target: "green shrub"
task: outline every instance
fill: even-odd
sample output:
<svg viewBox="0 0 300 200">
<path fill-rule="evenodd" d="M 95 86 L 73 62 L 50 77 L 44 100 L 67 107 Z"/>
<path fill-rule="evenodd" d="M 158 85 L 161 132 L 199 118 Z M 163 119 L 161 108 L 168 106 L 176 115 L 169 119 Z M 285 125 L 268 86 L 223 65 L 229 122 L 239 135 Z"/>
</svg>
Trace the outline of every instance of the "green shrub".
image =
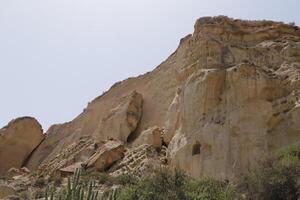
<svg viewBox="0 0 300 200">
<path fill-rule="evenodd" d="M 148 177 L 143 178 L 135 184 L 125 187 L 119 194 L 117 199 L 120 200 L 165 200 L 169 199 L 176 200 L 183 200 L 187 199 L 183 190 L 186 180 L 186 176 L 179 171 L 172 172 L 162 169 L 153 175 Z"/>
<path fill-rule="evenodd" d="M 138 178 L 132 174 L 128 173 L 129 174 L 122 174 L 113 178 L 114 179 L 113 182 L 115 184 L 124 186 L 128 185 L 132 185 L 137 184 L 138 180 Z"/>
<path fill-rule="evenodd" d="M 43 187 L 46 185 L 46 181 L 44 177 L 40 177 L 34 182 L 34 186 L 42 188 Z"/>
<path fill-rule="evenodd" d="M 55 195 L 61 200 L 97 200 L 98 195 L 98 191 L 94 191 L 95 185 L 93 181 L 91 181 L 87 184 L 81 182 L 80 177 L 81 179 L 81 171 L 77 170 L 72 177 L 68 177 L 68 183 L 65 189 L 64 187 L 61 193 Z M 49 200 L 47 199 L 53 200 L 55 191 L 48 192 L 48 187 L 45 192 L 45 200 Z"/>
<path fill-rule="evenodd" d="M 60 176 L 56 176 L 54 175 L 49 178 L 49 182 L 54 184 L 54 186 L 59 187 L 62 183 L 62 178 Z"/>
<path fill-rule="evenodd" d="M 246 177 L 245 181 L 247 192 L 252 199 L 277 200 L 298 200 L 300 196 L 300 155 L 300 145 L 294 145 L 289 147 L 282 149 L 260 163 L 258 168 Z"/>
<path fill-rule="evenodd" d="M 210 178 L 204 178 L 200 180 L 192 180 L 188 181 L 185 187 L 185 189 L 187 196 L 189 200 L 231 200 L 235 199 L 236 195 L 234 187 L 228 183 L 220 181 Z"/>
<path fill-rule="evenodd" d="M 143 178 L 139 181 L 122 189 L 117 198 L 119 200 L 181 200 L 233 200 L 235 197 L 235 191 L 233 186 L 227 183 L 215 180 L 211 178 L 207 178 L 199 180 L 195 180 L 190 178 L 177 169 L 174 172 L 166 170 L 160 170 L 151 176 Z"/>
</svg>

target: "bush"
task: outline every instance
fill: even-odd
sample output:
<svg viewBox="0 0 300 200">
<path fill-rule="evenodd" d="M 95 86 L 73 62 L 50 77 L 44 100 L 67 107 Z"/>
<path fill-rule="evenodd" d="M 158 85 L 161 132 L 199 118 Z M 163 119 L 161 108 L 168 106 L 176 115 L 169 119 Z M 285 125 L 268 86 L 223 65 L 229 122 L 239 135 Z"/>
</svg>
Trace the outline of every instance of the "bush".
<svg viewBox="0 0 300 200">
<path fill-rule="evenodd" d="M 138 178 L 132 174 L 122 174 L 116 177 L 114 177 L 114 181 L 113 179 L 114 184 L 126 186 L 127 185 L 133 185 L 137 184 L 138 180 Z"/>
<path fill-rule="evenodd" d="M 73 175 L 72 177 L 68 177 L 68 182 L 66 187 L 64 188 L 58 193 L 54 190 L 50 191 L 48 187 L 47 186 L 45 193 L 45 200 L 51 199 L 50 200 L 56 199 L 55 198 L 55 196 L 59 197 L 60 200 L 97 200 L 98 195 L 98 191 L 96 190 L 95 189 L 95 184 L 93 181 L 89 181 L 89 183 L 85 184 L 81 182 L 81 170 L 77 170 Z"/>
<path fill-rule="evenodd" d="M 183 200 L 187 199 L 183 190 L 186 180 L 186 176 L 179 171 L 176 170 L 174 173 L 163 169 L 161 169 L 153 175 L 144 178 L 139 181 L 135 184 L 125 187 L 119 194 L 117 200 L 133 200 L 131 199 L 139 200 L 165 200 L 169 199 L 176 200 Z"/>
<path fill-rule="evenodd" d="M 110 176 L 109 174 L 105 172 L 91 171 L 83 171 L 81 175 L 81 180 L 86 183 L 87 183 L 91 180 L 97 181 L 100 184 L 104 184 L 110 186 L 112 186 L 114 183 L 114 177 Z"/>
<path fill-rule="evenodd" d="M 268 158 L 261 162 L 258 168 L 254 172 L 247 176 L 245 180 L 246 188 L 248 191 L 248 195 L 253 199 L 276 200 L 298 200 L 300 196 L 300 145 L 296 145 L 285 148 L 277 152 L 272 156 Z"/>
<path fill-rule="evenodd" d="M 177 170 L 173 172 L 165 170 L 160 170 L 152 176 L 144 178 L 135 184 L 127 187 L 120 192 L 117 199 L 120 200 L 133 200 L 131 199 L 140 200 L 203 200 L 233 200 L 235 197 L 235 192 L 233 186 L 227 183 L 215 180 L 211 178 L 207 178 L 200 180 L 195 180 L 188 177 L 180 171 Z"/>
<path fill-rule="evenodd" d="M 187 196 L 189 200 L 231 200 L 235 199 L 236 195 L 234 187 L 228 183 L 220 181 L 210 178 L 203 178 L 205 179 L 197 180 L 192 180 L 186 183 L 185 189 Z"/>
<path fill-rule="evenodd" d="M 34 186 L 42 188 L 43 187 L 46 185 L 46 181 L 44 177 L 40 177 L 34 182 Z"/>
</svg>

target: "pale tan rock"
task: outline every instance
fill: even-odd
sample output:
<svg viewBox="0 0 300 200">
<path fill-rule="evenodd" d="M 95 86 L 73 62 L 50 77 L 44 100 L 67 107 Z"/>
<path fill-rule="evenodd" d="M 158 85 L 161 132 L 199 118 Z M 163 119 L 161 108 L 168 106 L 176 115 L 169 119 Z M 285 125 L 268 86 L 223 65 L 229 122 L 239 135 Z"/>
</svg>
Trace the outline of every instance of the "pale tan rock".
<svg viewBox="0 0 300 200">
<path fill-rule="evenodd" d="M 97 152 L 84 164 L 83 164 L 85 168 L 89 168 L 93 167 L 99 171 L 103 171 L 109 168 L 112 164 L 121 159 L 124 155 L 124 146 L 121 142 L 112 140 L 109 140 L 100 148 L 98 152 Z"/>
<path fill-rule="evenodd" d="M 99 125 L 94 134 L 97 139 L 102 141 L 111 138 L 117 139 L 126 142 L 129 136 L 136 128 L 141 118 L 142 114 L 142 106 L 143 100 L 142 95 L 134 91 L 127 96 L 123 97 L 120 104 L 116 107 L 112 109 L 106 117 L 102 119 Z"/>
<path fill-rule="evenodd" d="M 291 112 L 291 128 L 296 131 L 300 131 L 300 106 L 298 103 L 298 106 L 297 104 Z"/>
<path fill-rule="evenodd" d="M 70 165 L 66 167 L 59 169 L 60 175 L 63 176 L 72 174 L 76 172 L 76 170 L 78 170 L 82 168 L 82 162 L 77 162 L 75 163 Z"/>
<path fill-rule="evenodd" d="M 139 146 L 145 144 L 151 145 L 155 147 L 160 148 L 162 145 L 162 141 L 163 129 L 156 126 L 152 127 L 151 127 L 143 131 L 137 139 L 133 142 L 133 146 Z"/>
<path fill-rule="evenodd" d="M 30 173 L 30 169 L 29 171 L 26 167 L 22 167 L 21 169 L 13 168 L 15 167 L 11 168 L 7 171 L 6 176 L 10 178 L 12 178 L 16 176 L 25 175 Z"/>
<path fill-rule="evenodd" d="M 35 148 L 41 143 L 44 138 L 43 131 L 41 126 L 38 121 L 33 118 L 29 117 L 22 117 L 24 118 L 19 118 L 12 121 L 6 126 L 1 129 L 0 130 L 0 175 L 5 174 L 11 167 L 17 168 L 21 168 L 23 164 Z"/>
<path fill-rule="evenodd" d="M 0 185 L 0 199 L 4 199 L 10 196 L 15 195 L 16 195 L 16 193 L 15 189 L 9 186 L 4 185 Z"/>
<path fill-rule="evenodd" d="M 39 174 L 41 175 L 45 175 L 50 176 L 53 174 L 60 174 L 61 169 L 63 169 L 71 166 L 74 167 L 79 163 L 82 163 L 87 161 L 98 149 L 98 147 L 102 145 L 103 144 L 98 143 L 94 143 L 96 142 L 90 137 L 82 137 L 77 141 L 67 146 L 52 159 L 51 161 L 47 162 L 41 164 L 38 170 Z"/>
<path fill-rule="evenodd" d="M 270 21 L 250 21 L 236 20 L 221 16 L 200 18 L 196 23 L 194 33 L 189 35 L 182 39 L 176 51 L 153 71 L 135 78 L 130 78 L 116 84 L 107 92 L 93 100 L 81 114 L 70 122 L 52 127 L 47 131 L 48 135 L 46 139 L 33 154 L 28 163 L 29 169 L 35 169 L 39 166 L 48 164 L 67 147 L 85 135 L 91 135 L 100 141 L 111 137 L 130 142 L 138 139 L 142 132 L 150 127 L 165 127 L 164 141 L 168 146 L 168 162 L 173 167 L 179 167 L 194 177 L 205 176 L 212 176 L 220 178 L 235 178 L 252 169 L 262 156 L 284 146 L 300 141 L 299 119 L 300 83 L 299 72 L 300 66 L 299 55 L 300 29 L 294 26 Z M 139 113 L 136 108 L 142 109 L 142 117 L 138 114 L 130 119 L 126 118 L 129 102 L 141 102 L 131 96 L 132 90 L 143 95 L 143 104 L 137 103 L 133 108 L 134 113 Z"/>
<path fill-rule="evenodd" d="M 7 177 L 11 178 L 15 176 L 20 175 L 22 174 L 19 169 L 13 167 L 9 169 L 6 174 Z"/>
<path fill-rule="evenodd" d="M 129 174 L 127 173 L 135 174 L 139 176 L 144 176 L 149 173 L 151 174 L 153 171 L 153 169 L 157 169 L 161 167 L 166 165 L 165 158 L 166 160 L 166 154 L 164 146 L 162 147 L 160 151 L 156 151 L 158 150 L 152 145 L 144 144 L 139 146 L 135 146 L 125 152 L 123 159 L 120 160 L 110 168 L 108 172 L 113 176 L 118 176 L 124 174 Z"/>
<path fill-rule="evenodd" d="M 176 130 L 179 128 L 180 114 L 180 95 L 181 89 L 178 89 L 174 98 L 168 109 L 167 116 L 166 114 L 165 131 L 163 137 L 163 141 L 167 144 L 169 144 L 175 134 Z"/>
</svg>

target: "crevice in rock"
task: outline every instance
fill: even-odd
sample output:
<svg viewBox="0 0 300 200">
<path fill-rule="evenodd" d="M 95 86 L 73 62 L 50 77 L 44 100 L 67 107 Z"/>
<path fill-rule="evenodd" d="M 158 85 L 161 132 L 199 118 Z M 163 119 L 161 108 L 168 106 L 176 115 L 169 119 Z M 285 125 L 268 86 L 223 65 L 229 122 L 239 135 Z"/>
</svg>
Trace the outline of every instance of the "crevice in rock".
<svg viewBox="0 0 300 200">
<path fill-rule="evenodd" d="M 34 153 L 45 140 L 45 138 L 43 138 L 43 139 L 32 151 L 23 162 L 21 166 L 24 167 L 25 167 Z"/>
</svg>

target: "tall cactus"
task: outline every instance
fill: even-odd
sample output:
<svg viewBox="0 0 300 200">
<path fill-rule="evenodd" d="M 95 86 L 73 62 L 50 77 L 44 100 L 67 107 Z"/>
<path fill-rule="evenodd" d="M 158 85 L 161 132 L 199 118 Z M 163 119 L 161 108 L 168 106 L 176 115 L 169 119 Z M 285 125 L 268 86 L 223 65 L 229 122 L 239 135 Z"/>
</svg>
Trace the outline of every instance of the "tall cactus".
<svg viewBox="0 0 300 200">
<path fill-rule="evenodd" d="M 98 191 L 94 191 L 93 188 L 95 187 L 95 183 L 92 181 L 91 181 L 87 184 L 87 188 L 85 186 L 85 185 L 80 182 L 81 171 L 80 170 L 76 170 L 76 171 L 72 177 L 68 177 L 68 181 L 66 189 L 66 194 L 59 194 L 59 200 L 97 200 L 98 196 Z M 48 189 L 47 187 L 45 194 L 45 200 L 48 200 Z M 52 192 L 50 196 L 50 200 L 54 200 L 54 193 Z M 85 196 L 85 193 L 86 189 L 87 189 L 87 192 Z"/>
</svg>

